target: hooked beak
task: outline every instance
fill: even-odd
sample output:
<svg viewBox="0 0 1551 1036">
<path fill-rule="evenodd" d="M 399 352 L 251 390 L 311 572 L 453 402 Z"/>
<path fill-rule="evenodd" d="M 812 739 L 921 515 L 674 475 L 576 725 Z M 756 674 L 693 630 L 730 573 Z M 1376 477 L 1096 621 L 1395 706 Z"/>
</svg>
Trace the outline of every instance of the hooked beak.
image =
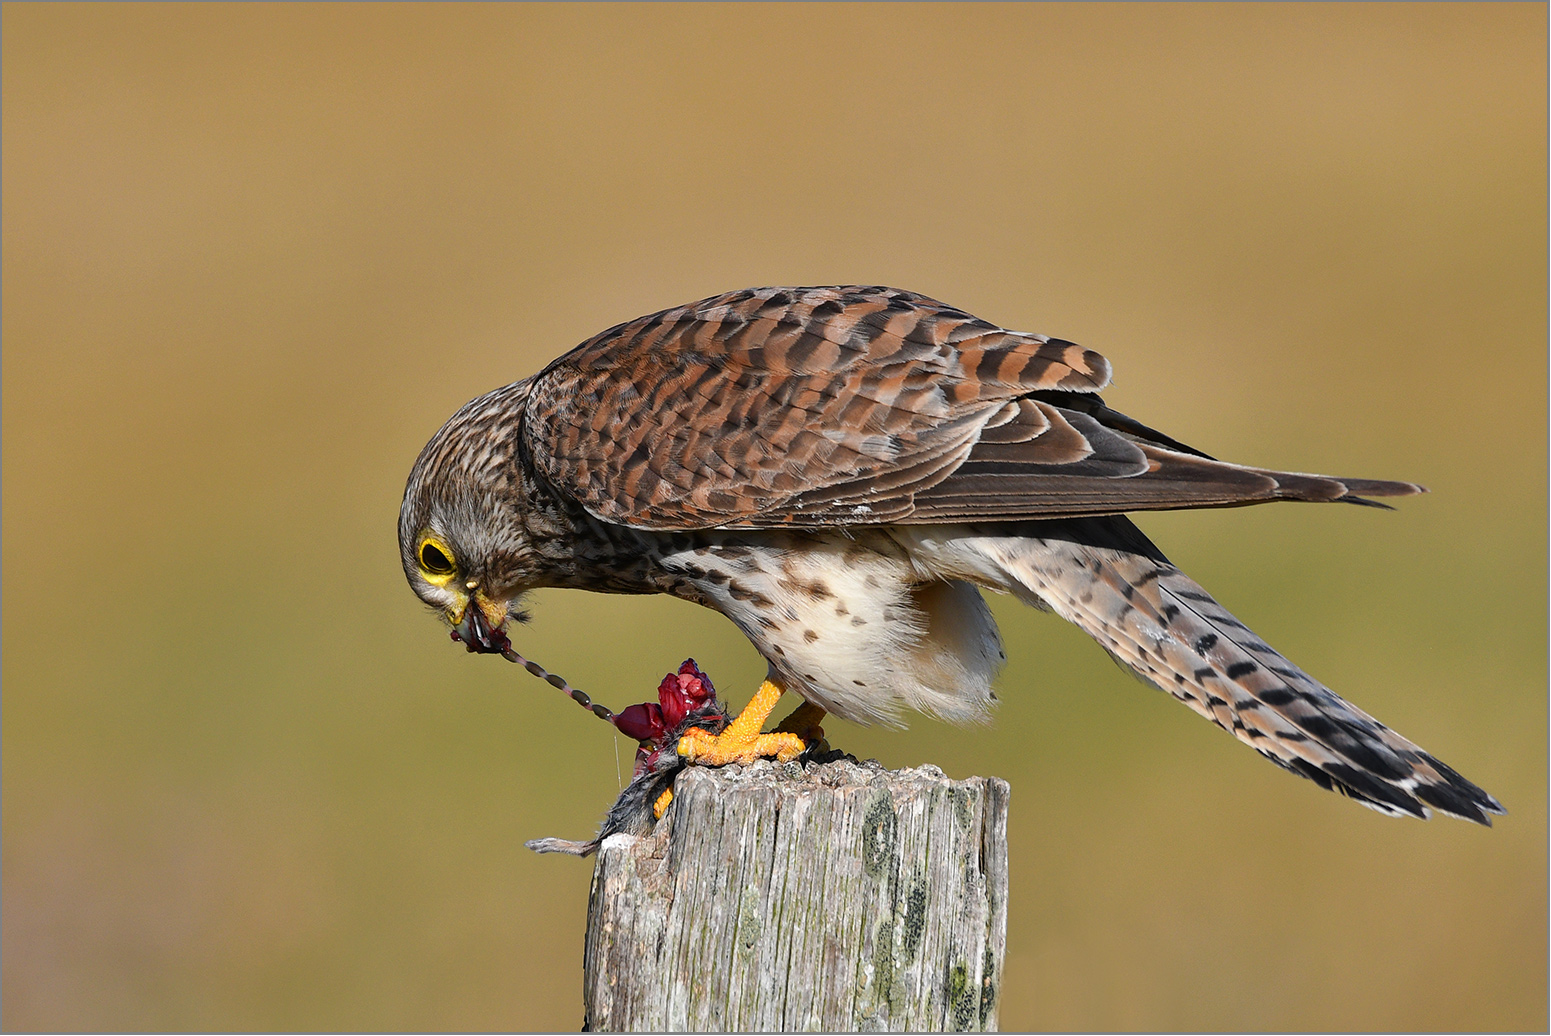
<svg viewBox="0 0 1551 1036">
<path fill-rule="evenodd" d="M 453 617 L 451 639 L 464 643 L 469 652 L 488 653 L 500 653 L 510 649 L 510 642 L 504 630 L 506 618 L 504 609 L 487 600 L 482 594 L 476 592 L 465 604 L 461 614 Z"/>
</svg>

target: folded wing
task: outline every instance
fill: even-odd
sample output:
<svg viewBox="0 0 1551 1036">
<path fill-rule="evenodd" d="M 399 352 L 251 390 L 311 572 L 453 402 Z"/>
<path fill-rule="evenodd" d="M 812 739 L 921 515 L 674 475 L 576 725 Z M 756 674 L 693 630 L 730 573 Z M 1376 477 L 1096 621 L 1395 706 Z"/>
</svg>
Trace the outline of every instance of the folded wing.
<svg viewBox="0 0 1551 1036">
<path fill-rule="evenodd" d="M 1110 366 L 1101 355 L 1068 342 L 1003 329 L 924 296 L 887 288 L 761 288 L 724 295 L 620 325 L 579 346 L 532 379 L 523 444 L 545 477 L 603 520 L 654 528 L 817 526 L 1069 517 L 1155 509 L 1233 506 L 1280 499 L 1327 501 L 1418 493 L 1415 485 L 1268 471 L 1216 461 L 1105 406 L 1096 393 L 1109 382 Z"/>
</svg>

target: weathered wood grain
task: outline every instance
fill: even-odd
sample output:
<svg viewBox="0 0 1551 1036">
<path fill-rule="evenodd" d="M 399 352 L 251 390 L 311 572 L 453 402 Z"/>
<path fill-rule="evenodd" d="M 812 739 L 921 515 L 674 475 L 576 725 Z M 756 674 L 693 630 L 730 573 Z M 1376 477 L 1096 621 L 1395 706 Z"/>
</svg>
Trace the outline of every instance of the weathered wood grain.
<svg viewBox="0 0 1551 1036">
<path fill-rule="evenodd" d="M 951 781 L 934 767 L 897 771 L 843 761 L 804 768 L 794 764 L 686 770 L 677 780 L 675 802 L 650 837 L 610 836 L 600 848 L 592 885 L 585 956 L 584 994 L 587 1029 L 620 1031 L 782 1031 L 995 1030 L 1005 942 L 1007 881 L 1006 822 L 1009 786 L 995 777 Z"/>
</svg>

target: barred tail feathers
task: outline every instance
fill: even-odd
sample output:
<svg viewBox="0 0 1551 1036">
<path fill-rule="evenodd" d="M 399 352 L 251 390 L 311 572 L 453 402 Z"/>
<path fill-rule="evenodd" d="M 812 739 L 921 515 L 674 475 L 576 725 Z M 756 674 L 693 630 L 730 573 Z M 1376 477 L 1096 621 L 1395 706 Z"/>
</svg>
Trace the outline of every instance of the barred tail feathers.
<svg viewBox="0 0 1551 1036">
<path fill-rule="evenodd" d="M 961 566 L 975 553 L 981 578 L 998 573 L 1000 586 L 1077 624 L 1121 663 L 1281 766 L 1387 815 L 1428 817 L 1432 809 L 1490 827 L 1490 814 L 1505 812 L 1493 797 L 1303 672 L 1260 639 L 1161 554 L 1126 518 L 1029 523 L 1018 530 L 1047 535 L 986 536 L 984 525 L 953 541 L 951 550 Z"/>
</svg>

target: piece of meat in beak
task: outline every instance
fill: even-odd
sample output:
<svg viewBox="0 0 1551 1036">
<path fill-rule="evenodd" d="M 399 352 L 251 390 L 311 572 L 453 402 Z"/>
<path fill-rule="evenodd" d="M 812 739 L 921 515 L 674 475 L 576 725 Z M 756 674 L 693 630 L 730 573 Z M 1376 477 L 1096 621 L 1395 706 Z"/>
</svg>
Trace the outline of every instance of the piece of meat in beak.
<svg viewBox="0 0 1551 1036">
<path fill-rule="evenodd" d="M 510 641 L 504 630 L 504 621 L 496 625 L 492 625 L 486 615 L 482 600 L 469 600 L 462 613 L 453 624 L 451 639 L 464 643 L 468 652 L 487 653 L 502 653 L 510 649 Z"/>
</svg>

